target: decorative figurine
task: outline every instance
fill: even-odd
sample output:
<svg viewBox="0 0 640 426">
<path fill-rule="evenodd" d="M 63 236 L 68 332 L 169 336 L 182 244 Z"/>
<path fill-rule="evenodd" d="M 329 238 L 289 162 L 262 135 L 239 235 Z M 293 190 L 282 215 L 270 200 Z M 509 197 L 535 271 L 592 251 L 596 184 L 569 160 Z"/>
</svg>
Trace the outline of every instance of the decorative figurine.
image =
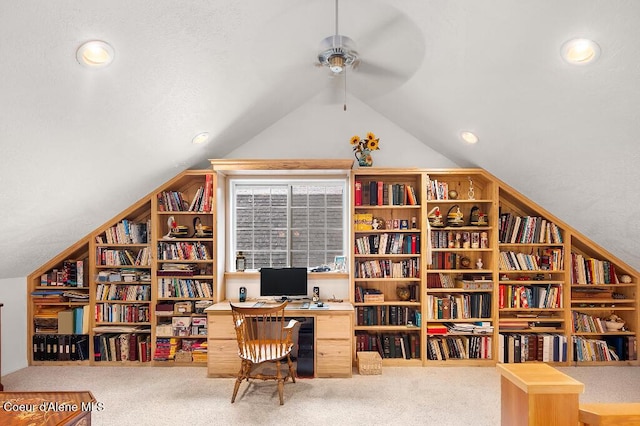
<svg viewBox="0 0 640 426">
<path fill-rule="evenodd" d="M 468 195 L 468 199 L 471 200 L 475 200 L 475 196 L 474 191 L 472 178 L 469 176 L 468 178 L 470 186 L 469 185 Z"/>
</svg>

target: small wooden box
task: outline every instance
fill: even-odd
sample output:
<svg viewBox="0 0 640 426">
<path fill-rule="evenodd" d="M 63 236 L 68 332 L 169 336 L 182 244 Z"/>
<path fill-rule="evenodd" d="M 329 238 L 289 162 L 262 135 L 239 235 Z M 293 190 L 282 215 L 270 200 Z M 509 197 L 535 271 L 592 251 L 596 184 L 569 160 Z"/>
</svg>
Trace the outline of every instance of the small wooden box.
<svg viewBox="0 0 640 426">
<path fill-rule="evenodd" d="M 384 302 L 384 294 L 364 294 L 364 302 L 367 303 L 375 303 Z"/>
<path fill-rule="evenodd" d="M 364 375 L 378 375 L 382 374 L 382 359 L 379 353 L 374 351 L 357 351 L 358 368 L 359 374 Z"/>
<path fill-rule="evenodd" d="M 176 363 L 191 363 L 192 361 L 192 352 L 190 351 L 179 351 L 175 353 L 175 357 L 174 359 Z"/>
</svg>

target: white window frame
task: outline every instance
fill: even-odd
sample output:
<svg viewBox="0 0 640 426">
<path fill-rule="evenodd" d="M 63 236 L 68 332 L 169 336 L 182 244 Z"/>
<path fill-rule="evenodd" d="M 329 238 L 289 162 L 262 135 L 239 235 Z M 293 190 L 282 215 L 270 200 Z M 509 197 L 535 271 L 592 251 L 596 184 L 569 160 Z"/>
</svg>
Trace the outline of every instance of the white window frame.
<svg viewBox="0 0 640 426">
<path fill-rule="evenodd" d="M 343 191 L 342 224 L 343 235 L 342 248 L 342 255 L 348 258 L 348 248 L 350 244 L 350 231 L 349 224 L 350 210 L 349 177 L 333 176 L 327 178 L 319 177 L 295 176 L 285 178 L 279 177 L 257 176 L 234 176 L 228 178 L 227 184 L 228 198 L 228 212 L 227 223 L 228 227 L 227 250 L 227 271 L 235 272 L 235 260 L 237 252 L 236 246 L 237 246 L 235 225 L 236 211 L 236 187 L 243 185 L 285 185 L 306 184 L 313 185 L 314 183 L 331 184 L 337 184 L 341 186 Z M 290 261 L 290 241 L 287 241 L 287 257 Z M 286 209 L 291 210 L 290 200 Z M 289 230 L 292 224 L 288 222 L 287 227 Z"/>
</svg>

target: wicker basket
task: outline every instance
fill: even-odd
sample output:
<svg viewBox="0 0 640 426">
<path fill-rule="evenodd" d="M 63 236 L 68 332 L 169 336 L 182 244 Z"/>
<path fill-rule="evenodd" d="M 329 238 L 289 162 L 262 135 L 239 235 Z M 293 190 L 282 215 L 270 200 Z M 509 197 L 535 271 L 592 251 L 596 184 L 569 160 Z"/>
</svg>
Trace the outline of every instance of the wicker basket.
<svg viewBox="0 0 640 426">
<path fill-rule="evenodd" d="M 378 352 L 370 351 L 361 351 L 357 352 L 358 368 L 359 374 L 364 375 L 378 375 L 382 374 L 382 358 Z"/>
</svg>

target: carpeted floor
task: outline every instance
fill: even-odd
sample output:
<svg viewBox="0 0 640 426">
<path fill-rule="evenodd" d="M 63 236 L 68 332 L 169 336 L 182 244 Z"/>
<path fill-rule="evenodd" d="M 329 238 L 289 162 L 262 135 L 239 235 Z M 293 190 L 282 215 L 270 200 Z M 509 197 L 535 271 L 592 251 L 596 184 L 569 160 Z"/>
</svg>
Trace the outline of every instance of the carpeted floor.
<svg viewBox="0 0 640 426">
<path fill-rule="evenodd" d="M 91 413 L 93 425 L 307 425 L 367 425 L 398 424 L 491 426 L 500 424 L 500 378 L 495 368 L 454 367 L 450 368 L 384 367 L 382 376 L 359 376 L 356 370 L 352 379 L 298 379 L 296 383 L 287 382 L 285 386 L 285 405 L 279 406 L 275 382 L 243 383 L 235 404 L 229 403 L 235 379 L 210 379 L 206 377 L 206 368 L 175 367 L 171 368 L 133 367 L 29 367 L 7 375 L 2 380 L 6 391 L 90 390 L 105 409 Z M 564 367 L 558 369 L 585 384 L 585 393 L 580 396 L 580 402 L 640 402 L 640 367 Z"/>
</svg>

